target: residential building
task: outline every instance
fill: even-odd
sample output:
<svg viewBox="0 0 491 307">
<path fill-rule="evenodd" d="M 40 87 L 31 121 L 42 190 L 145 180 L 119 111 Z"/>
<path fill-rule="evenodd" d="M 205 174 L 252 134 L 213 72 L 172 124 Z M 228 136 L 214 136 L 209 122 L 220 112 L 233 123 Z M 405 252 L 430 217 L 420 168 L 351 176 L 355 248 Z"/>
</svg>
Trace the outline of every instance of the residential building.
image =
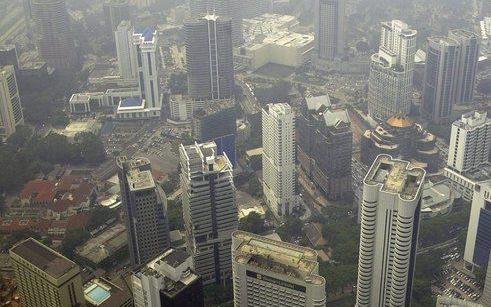
<svg viewBox="0 0 491 307">
<path fill-rule="evenodd" d="M 166 196 L 160 185 L 156 184 L 152 176 L 150 161 L 144 158 L 129 159 L 120 156 L 117 160 L 119 170 L 118 174 L 121 192 L 121 196 L 125 213 L 125 219 L 129 250 L 131 264 L 134 266 L 146 263 L 153 258 L 170 245 L 167 217 L 167 203 Z"/>
<path fill-rule="evenodd" d="M 106 30 L 111 37 L 117 29 L 119 25 L 122 21 L 130 21 L 130 7 L 129 0 L 106 0 L 103 5 L 104 14 Z"/>
<path fill-rule="evenodd" d="M 295 115 L 290 105 L 286 103 L 279 103 L 277 104 L 269 104 L 264 107 L 262 113 L 263 157 L 262 155 L 263 171 L 263 189 L 266 202 L 275 216 L 281 218 L 288 216 L 292 213 L 297 204 L 296 194 L 295 143 Z"/>
<path fill-rule="evenodd" d="M 75 62 L 76 58 L 73 36 L 70 29 L 70 25 L 65 0 L 31 0 L 32 15 L 36 25 L 36 40 L 39 54 L 49 65 L 58 70 L 62 71 L 66 71 L 72 67 Z"/>
<path fill-rule="evenodd" d="M 474 266 L 486 267 L 488 263 L 491 250 L 491 232 L 489 231 L 491 228 L 491 181 L 488 181 L 476 184 L 474 190 L 474 195 L 472 201 L 470 217 L 468 226 L 466 242 L 463 259 L 466 267 L 472 270 Z"/>
<path fill-rule="evenodd" d="M 369 81 L 368 104 L 368 112 L 373 119 L 385 120 L 394 115 L 409 115 L 411 108 L 411 104 L 414 69 L 414 60 L 416 52 L 416 41 L 417 31 L 412 29 L 405 23 L 399 20 L 392 20 L 391 22 L 382 22 L 382 28 L 379 52 L 371 56 Z"/>
<path fill-rule="evenodd" d="M 448 158 L 447 163 L 447 167 L 460 173 L 470 171 L 473 169 L 479 168 L 489 160 L 489 152 L 491 148 L 491 120 L 487 116 L 487 112 L 483 111 L 473 111 L 462 115 L 461 119 L 454 122 L 452 126 Z"/>
<path fill-rule="evenodd" d="M 231 19 L 232 25 L 232 40 L 234 46 L 238 46 L 242 45 L 243 41 L 243 28 L 242 11 L 240 8 L 243 0 L 189 0 L 191 19 L 198 19 L 203 17 L 209 14 L 215 14 L 222 17 L 227 17 Z"/>
<path fill-rule="evenodd" d="M 388 155 L 379 155 L 373 164 L 364 180 L 363 201 L 361 207 L 361 228 L 359 262 L 356 306 L 410 306 L 420 218 L 421 198 L 425 176 L 425 171 L 420 168 L 411 168 L 408 161 L 394 159 Z"/>
<path fill-rule="evenodd" d="M 361 160 L 365 165 L 370 166 L 379 154 L 387 154 L 396 157 L 410 160 L 413 164 L 417 164 L 432 172 L 437 171 L 440 166 L 440 151 L 436 145 L 436 137 L 432 134 L 428 132 L 419 124 L 406 117 L 397 115 L 391 117 L 385 121 L 378 124 L 374 129 L 366 130 L 361 139 L 360 144 L 360 156 Z"/>
<path fill-rule="evenodd" d="M 435 123 L 447 122 L 451 120 L 452 108 L 456 101 L 456 94 L 458 83 L 458 78 L 459 64 L 461 56 L 461 48 L 459 42 L 452 38 L 440 36 L 435 36 L 428 39 L 423 87 L 423 93 L 421 109 L 422 116 Z"/>
<path fill-rule="evenodd" d="M 185 146 L 181 145 L 180 149 L 181 181 L 183 214 L 188 250 L 192 256 L 195 270 L 202 278 L 204 284 L 216 283 L 227 284 L 232 276 L 231 259 L 231 235 L 238 227 L 236 195 L 236 191 L 233 181 L 233 167 L 226 154 L 218 155 L 217 145 L 213 142 L 208 143 Z"/>
<path fill-rule="evenodd" d="M 449 37 L 459 42 L 461 49 L 459 64 L 459 70 L 457 79 L 456 98 L 455 103 L 473 103 L 474 99 L 474 92 L 476 80 L 476 75 L 480 53 L 480 44 L 478 35 L 470 31 L 461 29 L 449 31 Z"/>
<path fill-rule="evenodd" d="M 24 122 L 22 107 L 16 78 L 14 66 L 8 65 L 10 66 L 0 66 L 0 141 L 7 138 L 15 132 L 18 125 L 22 125 Z"/>
<path fill-rule="evenodd" d="M 316 97 L 308 97 L 302 111 L 297 120 L 297 159 L 301 167 L 308 177 L 326 195 L 328 199 L 336 200 L 345 196 L 352 191 L 351 184 L 351 166 L 353 146 L 353 133 L 351 129 L 351 122 L 348 113 L 345 109 L 332 107 L 330 102 L 329 95 Z"/>
<path fill-rule="evenodd" d="M 345 0 L 315 0 L 314 13 L 315 11 L 315 36 L 317 53 L 317 57 L 322 60 L 331 60 L 344 56 L 345 38 Z"/>
<path fill-rule="evenodd" d="M 133 294 L 135 307 L 163 307 L 167 306 L 192 307 L 204 307 L 203 286 L 201 277 L 194 272 L 194 266 L 192 258 L 189 254 L 182 250 L 170 248 L 158 256 L 134 271 L 131 280 Z"/>
<path fill-rule="evenodd" d="M 118 24 L 115 33 L 114 31 L 115 39 L 119 72 L 121 78 L 128 80 L 138 80 L 138 69 L 136 61 L 136 50 L 133 45 L 133 35 L 134 29 L 130 21 L 125 20 Z"/>
<path fill-rule="evenodd" d="M 186 58 L 188 78 L 188 93 L 193 99 L 200 100 L 214 100 L 232 98 L 234 94 L 234 72 L 232 38 L 232 24 L 230 19 L 220 17 L 216 15 L 208 15 L 198 20 L 185 23 L 184 27 L 186 46 Z"/>
<path fill-rule="evenodd" d="M 50 306 L 57 307 L 61 307 L 72 306 L 70 307 L 84 306 L 85 303 L 82 288 L 82 281 L 80 269 L 75 263 L 48 247 L 34 239 L 30 238 L 16 244 L 9 252 L 11 261 L 13 266 L 21 296 L 21 300 L 22 306 L 29 307 Z"/>
<path fill-rule="evenodd" d="M 232 236 L 234 307 L 261 306 L 270 306 L 281 307 L 285 306 L 300 307 L 326 306 L 326 279 L 319 275 L 319 267 L 316 250 L 284 242 L 278 241 L 242 231 L 235 231 Z"/>
</svg>

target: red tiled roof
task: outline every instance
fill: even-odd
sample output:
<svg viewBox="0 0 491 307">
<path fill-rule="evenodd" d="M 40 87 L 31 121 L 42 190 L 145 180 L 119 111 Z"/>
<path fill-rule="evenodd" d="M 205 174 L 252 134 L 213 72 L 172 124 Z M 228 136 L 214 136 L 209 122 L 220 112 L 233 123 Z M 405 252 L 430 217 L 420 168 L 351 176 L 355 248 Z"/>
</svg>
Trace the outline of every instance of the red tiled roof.
<svg viewBox="0 0 491 307">
<path fill-rule="evenodd" d="M 76 228 L 85 229 L 89 220 L 89 214 L 85 212 L 68 217 L 67 222 L 67 229 L 74 229 Z"/>
<path fill-rule="evenodd" d="M 66 211 L 69 208 L 75 205 L 73 201 L 68 199 L 62 199 L 60 200 L 59 200 L 50 205 L 49 209 L 57 213 L 61 213 Z"/>
<path fill-rule="evenodd" d="M 5 232 L 12 232 L 20 230 L 31 229 L 36 228 L 38 222 L 34 219 L 17 219 L 13 218 L 15 219 L 3 219 L 0 223 L 0 231 Z"/>
<path fill-rule="evenodd" d="M 31 199 L 31 198 L 35 201 L 43 202 L 47 202 L 52 201 L 55 196 L 55 192 L 54 189 L 55 185 L 55 181 L 51 180 L 32 180 L 25 184 L 19 196 L 22 199 Z"/>
</svg>

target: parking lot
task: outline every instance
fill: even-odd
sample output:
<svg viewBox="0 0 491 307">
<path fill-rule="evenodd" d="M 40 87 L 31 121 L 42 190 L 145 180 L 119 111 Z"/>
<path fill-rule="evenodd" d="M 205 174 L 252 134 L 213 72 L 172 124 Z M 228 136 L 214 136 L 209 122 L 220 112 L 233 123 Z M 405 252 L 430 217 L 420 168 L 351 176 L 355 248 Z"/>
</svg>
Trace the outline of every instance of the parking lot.
<svg viewBox="0 0 491 307">
<path fill-rule="evenodd" d="M 473 301 L 476 301 L 480 298 L 481 294 L 480 290 L 481 286 L 471 273 L 464 269 L 464 264 L 458 251 L 454 248 L 445 254 L 442 258 L 443 260 L 447 261 L 441 272 L 441 277 L 433 285 L 432 292 L 437 295 L 445 295 L 451 297 Z"/>
</svg>

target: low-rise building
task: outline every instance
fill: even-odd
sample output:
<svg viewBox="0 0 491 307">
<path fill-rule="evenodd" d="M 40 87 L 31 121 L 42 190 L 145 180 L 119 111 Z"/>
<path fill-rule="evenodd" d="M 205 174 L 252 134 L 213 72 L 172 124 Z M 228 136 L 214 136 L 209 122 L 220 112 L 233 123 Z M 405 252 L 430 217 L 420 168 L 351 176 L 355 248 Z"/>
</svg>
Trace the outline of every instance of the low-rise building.
<svg viewBox="0 0 491 307">
<path fill-rule="evenodd" d="M 128 287 L 124 283 L 121 285 L 117 285 L 106 280 L 102 278 L 96 278 L 91 280 L 84 285 L 84 297 L 88 306 L 89 307 L 133 307 L 133 298 L 131 293 Z"/>
<path fill-rule="evenodd" d="M 115 261 L 123 255 L 127 253 L 127 249 L 128 243 L 126 229 L 123 224 L 116 224 L 90 239 L 82 245 L 76 248 L 75 255 L 78 261 L 86 264 L 94 268 L 105 267 L 111 265 L 113 261 Z"/>
</svg>

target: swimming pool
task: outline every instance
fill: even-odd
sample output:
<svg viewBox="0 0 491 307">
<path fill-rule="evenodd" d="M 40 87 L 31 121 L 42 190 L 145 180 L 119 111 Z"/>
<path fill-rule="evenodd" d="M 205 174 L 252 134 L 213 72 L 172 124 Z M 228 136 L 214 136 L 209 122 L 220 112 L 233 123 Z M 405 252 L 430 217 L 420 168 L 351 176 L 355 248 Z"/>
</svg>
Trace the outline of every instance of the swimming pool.
<svg viewBox="0 0 491 307">
<path fill-rule="evenodd" d="M 89 298 L 95 302 L 96 304 L 100 304 L 110 297 L 110 292 L 101 287 L 100 285 L 94 284 L 85 291 L 85 296 Z"/>
</svg>

